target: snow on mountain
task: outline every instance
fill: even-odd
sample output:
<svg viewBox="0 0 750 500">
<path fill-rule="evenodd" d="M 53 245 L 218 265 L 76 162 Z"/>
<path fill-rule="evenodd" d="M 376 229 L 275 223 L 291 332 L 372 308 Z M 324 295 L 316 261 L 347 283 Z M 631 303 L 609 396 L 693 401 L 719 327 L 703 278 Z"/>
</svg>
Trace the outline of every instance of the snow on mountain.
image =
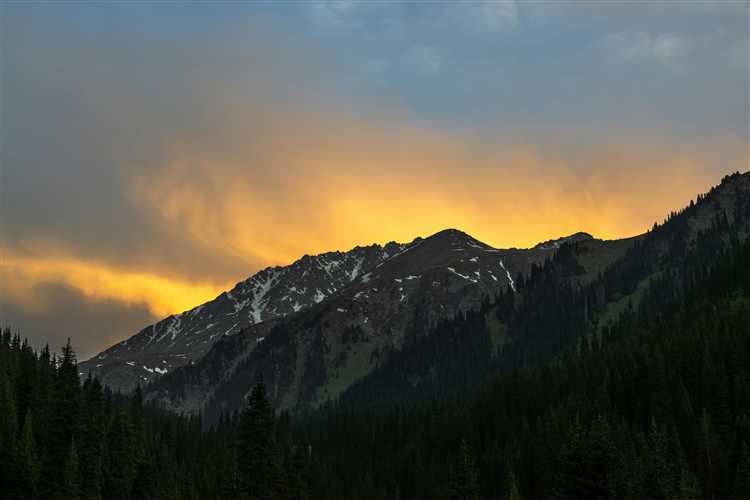
<svg viewBox="0 0 750 500">
<path fill-rule="evenodd" d="M 562 244 L 567 243 L 572 243 L 580 241 L 590 240 L 594 238 L 590 234 L 583 232 L 577 232 L 577 233 L 564 237 L 557 239 L 550 240 L 537 244 L 533 249 L 546 250 L 554 250 L 559 248 Z"/>
<path fill-rule="evenodd" d="M 87 375 L 90 371 L 113 389 L 128 390 L 139 384 L 144 385 L 162 375 L 200 358 L 222 337 L 236 334 L 254 324 L 296 313 L 322 301 L 362 276 L 363 270 L 368 270 L 420 243 L 418 239 L 408 244 L 390 243 L 384 246 L 376 245 L 355 248 L 347 252 L 330 252 L 312 256 L 306 255 L 289 266 L 265 268 L 211 301 L 179 314 L 172 315 L 142 330 L 132 337 L 79 364 L 79 372 Z"/>
<path fill-rule="evenodd" d="M 512 276 L 529 273 L 532 265 L 550 256 L 551 251 L 538 249 L 516 250 L 495 249 L 458 230 L 449 229 L 392 251 L 386 247 L 387 258 L 383 258 L 373 266 L 362 265 L 362 274 L 336 293 L 296 314 L 251 326 L 238 335 L 223 338 L 200 360 L 164 377 L 147 389 L 146 396 L 176 411 L 187 412 L 209 409 L 215 411 L 235 409 L 261 372 L 277 407 L 286 408 L 313 406 L 337 395 L 412 340 L 431 333 L 444 320 L 479 306 L 484 300 L 506 289 L 516 288 Z M 261 346 L 255 339 L 261 336 L 266 339 Z"/>
<path fill-rule="evenodd" d="M 367 325 L 368 332 L 387 321 L 401 336 L 416 307 L 426 309 L 418 314 L 429 314 L 432 322 L 466 308 L 505 287 L 515 288 L 513 276 L 528 271 L 532 262 L 539 262 L 562 241 L 580 237 L 575 235 L 527 250 L 502 250 L 493 248 L 458 230 L 448 228 L 426 239 L 419 238 L 404 244 L 392 242 L 385 245 L 358 246 L 347 252 L 329 252 L 318 255 L 306 255 L 288 266 L 266 268 L 210 301 L 185 312 L 167 317 L 79 365 L 79 372 L 86 376 L 90 371 L 115 390 L 130 390 L 137 384 L 145 385 L 184 366 L 196 363 L 220 340 L 245 332 L 264 339 L 275 321 L 335 302 L 341 306 L 333 309 L 339 317 L 360 315 L 346 324 Z M 373 314 L 359 314 L 355 304 L 381 304 Z M 252 347 L 261 342 L 253 340 Z"/>
</svg>

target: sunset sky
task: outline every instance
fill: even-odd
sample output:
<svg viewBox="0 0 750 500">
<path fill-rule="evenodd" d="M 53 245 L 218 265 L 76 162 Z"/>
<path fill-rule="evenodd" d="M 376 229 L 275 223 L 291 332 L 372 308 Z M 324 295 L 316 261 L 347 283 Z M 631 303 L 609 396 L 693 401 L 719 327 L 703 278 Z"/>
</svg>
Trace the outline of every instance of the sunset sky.
<svg viewBox="0 0 750 500">
<path fill-rule="evenodd" d="M 39 346 L 47 342 L 56 350 L 70 336 L 82 360 L 158 319 L 202 303 L 266 266 L 287 264 L 307 253 L 348 249 L 358 244 L 406 241 L 454 226 L 496 247 L 523 247 L 581 230 L 605 239 L 636 235 L 718 182 L 725 173 L 749 170 L 749 4 L 745 2 L 432 2 L 307 2 L 201 5 L 125 3 L 118 6 L 2 4 L 0 15 L 0 324 L 11 324 Z"/>
</svg>

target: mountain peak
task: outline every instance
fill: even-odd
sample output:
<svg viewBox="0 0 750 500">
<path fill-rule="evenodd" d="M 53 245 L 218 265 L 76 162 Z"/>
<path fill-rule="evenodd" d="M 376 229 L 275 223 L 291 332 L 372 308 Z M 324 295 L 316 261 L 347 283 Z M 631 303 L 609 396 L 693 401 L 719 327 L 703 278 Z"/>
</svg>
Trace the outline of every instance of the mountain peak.
<svg viewBox="0 0 750 500">
<path fill-rule="evenodd" d="M 456 239 L 472 240 L 475 239 L 465 232 L 455 228 L 447 228 L 433 234 L 425 239 L 443 239 L 447 238 Z"/>
<path fill-rule="evenodd" d="M 573 234 L 556 239 L 549 240 L 539 243 L 533 247 L 533 249 L 542 250 L 553 250 L 558 248 L 565 243 L 572 243 L 580 241 L 591 240 L 595 238 L 591 234 L 584 232 L 577 232 Z"/>
<path fill-rule="evenodd" d="M 468 246 L 483 249 L 492 249 L 493 247 L 482 242 L 461 230 L 454 228 L 447 228 L 432 235 L 425 239 L 425 242 L 443 242 L 451 246 Z"/>
</svg>

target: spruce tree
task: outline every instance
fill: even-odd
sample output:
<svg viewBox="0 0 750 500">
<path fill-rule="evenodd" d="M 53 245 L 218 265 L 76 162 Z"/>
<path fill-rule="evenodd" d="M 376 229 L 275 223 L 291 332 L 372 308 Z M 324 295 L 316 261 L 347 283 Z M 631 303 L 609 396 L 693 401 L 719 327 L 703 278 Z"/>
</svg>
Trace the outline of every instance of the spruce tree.
<svg viewBox="0 0 750 500">
<path fill-rule="evenodd" d="M 46 448 L 40 484 L 40 494 L 45 498 L 61 498 L 60 485 L 64 483 L 65 467 L 69 460 L 71 451 L 72 441 L 78 430 L 80 405 L 79 396 L 80 387 L 75 354 L 68 339 L 67 344 L 63 349 L 53 388 L 53 400 L 54 410 L 49 419 L 49 428 L 46 434 Z"/>
<path fill-rule="evenodd" d="M 71 441 L 69 452 L 64 463 L 62 481 L 57 492 L 56 497 L 62 500 L 80 500 L 79 465 L 77 450 L 74 441 Z"/>
<path fill-rule="evenodd" d="M 741 500 L 750 500 L 750 447 L 743 441 L 735 473 L 733 490 L 734 498 Z"/>
<path fill-rule="evenodd" d="M 105 479 L 104 497 L 116 500 L 126 500 L 130 498 L 130 490 L 135 472 L 135 463 L 133 455 L 133 446 L 132 429 L 128 417 L 123 411 L 119 411 L 113 419 L 107 438 L 108 460 Z"/>
<path fill-rule="evenodd" d="M 610 470 L 614 455 L 611 440 L 609 426 L 606 420 L 600 416 L 592 424 L 589 430 L 585 430 L 577 417 L 568 441 L 558 458 L 558 471 L 556 479 L 555 494 L 557 498 L 565 499 L 588 498 L 608 498 L 611 494 L 612 487 L 610 475 Z"/>
<path fill-rule="evenodd" d="M 145 452 L 145 420 L 143 404 L 143 396 L 140 384 L 136 386 L 130 401 L 129 412 L 133 443 L 133 458 L 136 465 L 142 460 Z"/>
<path fill-rule="evenodd" d="M 504 491 L 505 489 L 505 500 L 523 500 L 520 494 L 517 480 L 512 468 L 509 463 L 506 465 L 504 474 L 505 480 Z"/>
<path fill-rule="evenodd" d="M 85 500 L 101 500 L 102 496 L 104 456 L 105 429 L 106 425 L 104 408 L 105 402 L 100 382 L 89 375 L 83 387 L 84 408 L 83 423 L 79 448 L 81 487 L 81 497 Z"/>
<path fill-rule="evenodd" d="M 453 500 L 477 500 L 481 499 L 481 494 L 478 469 L 472 453 L 467 438 L 462 438 L 460 446 L 460 453 L 454 475 L 453 479 L 449 487 L 449 498 Z"/>
<path fill-rule="evenodd" d="M 247 400 L 247 404 L 241 415 L 238 428 L 237 451 L 237 462 L 238 488 L 240 497 L 253 500 L 270 500 L 276 498 L 280 485 L 280 470 L 274 437 L 273 412 L 266 395 L 265 387 L 261 379 L 254 387 Z"/>
<path fill-rule="evenodd" d="M 13 472 L 10 466 L 13 462 L 13 453 L 17 436 L 17 422 L 16 403 L 11 381 L 5 378 L 0 378 L 0 486 L 4 489 L 9 488 L 13 480 Z M 0 375 L 6 375 L 0 371 Z"/>
<path fill-rule="evenodd" d="M 39 468 L 36 444 L 34 439 L 33 430 L 32 418 L 31 414 L 27 414 L 16 448 L 15 459 L 15 474 L 14 487 L 11 492 L 11 497 L 19 499 L 28 498 L 34 498 L 36 493 L 36 489 L 39 473 Z"/>
</svg>

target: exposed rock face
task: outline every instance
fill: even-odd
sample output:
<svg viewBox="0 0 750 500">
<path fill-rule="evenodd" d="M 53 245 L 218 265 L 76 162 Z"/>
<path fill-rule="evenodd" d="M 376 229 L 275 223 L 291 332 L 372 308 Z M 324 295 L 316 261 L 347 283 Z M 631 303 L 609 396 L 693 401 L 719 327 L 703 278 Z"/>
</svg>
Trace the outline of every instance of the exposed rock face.
<svg viewBox="0 0 750 500">
<path fill-rule="evenodd" d="M 514 278 L 552 254 L 549 249 L 511 250 L 495 249 L 458 230 L 444 230 L 426 239 L 394 247 L 398 251 L 368 267 L 362 266 L 362 271 L 349 284 L 318 303 L 280 319 L 251 326 L 237 335 L 225 336 L 198 362 L 164 378 L 148 389 L 147 396 L 177 411 L 209 410 L 215 412 L 234 409 L 261 373 L 277 406 L 285 409 L 314 406 L 339 394 L 356 380 L 370 372 L 379 361 L 419 336 L 429 334 L 440 321 L 477 306 L 482 301 L 508 287 L 514 288 Z"/>
<path fill-rule="evenodd" d="M 420 241 L 416 240 L 410 244 L 390 243 L 384 246 L 376 245 L 355 248 L 347 252 L 331 252 L 313 256 L 306 255 L 289 266 L 266 268 L 210 301 L 186 312 L 168 317 L 142 330 L 132 337 L 79 364 L 79 372 L 86 376 L 90 371 L 113 389 L 127 391 L 139 384 L 144 385 L 165 374 L 201 358 L 220 338 L 238 333 L 252 325 L 307 309 L 347 286 L 369 270 Z"/>
</svg>

